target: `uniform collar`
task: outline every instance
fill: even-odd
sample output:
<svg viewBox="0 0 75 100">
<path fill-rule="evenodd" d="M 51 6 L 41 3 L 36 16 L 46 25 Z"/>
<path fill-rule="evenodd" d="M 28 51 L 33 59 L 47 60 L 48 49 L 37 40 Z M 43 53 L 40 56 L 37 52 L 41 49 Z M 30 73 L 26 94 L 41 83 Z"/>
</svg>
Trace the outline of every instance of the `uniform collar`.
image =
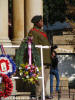
<svg viewBox="0 0 75 100">
<path fill-rule="evenodd" d="M 34 26 L 33 28 L 40 29 L 41 29 L 41 28 L 35 25 Z"/>
</svg>

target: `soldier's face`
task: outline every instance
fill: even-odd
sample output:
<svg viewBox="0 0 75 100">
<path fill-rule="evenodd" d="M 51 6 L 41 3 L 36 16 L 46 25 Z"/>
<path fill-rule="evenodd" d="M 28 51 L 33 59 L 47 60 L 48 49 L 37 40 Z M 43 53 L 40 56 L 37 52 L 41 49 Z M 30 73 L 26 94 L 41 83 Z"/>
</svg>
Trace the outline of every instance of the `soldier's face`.
<svg viewBox="0 0 75 100">
<path fill-rule="evenodd" d="M 40 27 L 44 26 L 43 25 L 43 20 L 42 18 L 39 22 Z"/>
</svg>

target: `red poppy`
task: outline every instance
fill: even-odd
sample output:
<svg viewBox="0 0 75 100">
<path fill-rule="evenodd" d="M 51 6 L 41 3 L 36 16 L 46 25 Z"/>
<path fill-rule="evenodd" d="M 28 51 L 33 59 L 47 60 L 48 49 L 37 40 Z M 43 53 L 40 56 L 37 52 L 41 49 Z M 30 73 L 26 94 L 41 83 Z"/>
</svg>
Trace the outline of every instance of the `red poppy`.
<svg viewBox="0 0 75 100">
<path fill-rule="evenodd" d="M 0 89 L 0 97 L 4 97 L 5 98 L 11 95 L 13 89 L 13 85 L 11 79 L 5 74 L 0 74 L 0 77 L 2 77 L 2 84 L 4 84 L 4 89 L 3 87 L 2 92 Z"/>
</svg>

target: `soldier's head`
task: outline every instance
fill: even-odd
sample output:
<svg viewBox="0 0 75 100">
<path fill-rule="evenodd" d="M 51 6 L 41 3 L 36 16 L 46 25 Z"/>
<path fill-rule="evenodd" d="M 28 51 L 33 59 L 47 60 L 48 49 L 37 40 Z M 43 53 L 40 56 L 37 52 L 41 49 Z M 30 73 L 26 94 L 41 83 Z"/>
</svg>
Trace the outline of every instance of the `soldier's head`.
<svg viewBox="0 0 75 100">
<path fill-rule="evenodd" d="M 38 15 L 34 16 L 31 20 L 31 22 L 35 25 L 39 27 L 42 27 L 43 25 L 43 17 L 41 15 Z"/>
</svg>

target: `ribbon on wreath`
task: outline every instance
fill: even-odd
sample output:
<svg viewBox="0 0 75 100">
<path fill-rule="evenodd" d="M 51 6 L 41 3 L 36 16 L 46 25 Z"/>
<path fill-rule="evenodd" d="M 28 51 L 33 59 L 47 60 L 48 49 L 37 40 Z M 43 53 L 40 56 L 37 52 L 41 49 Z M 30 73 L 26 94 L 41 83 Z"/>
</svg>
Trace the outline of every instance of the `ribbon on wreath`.
<svg viewBox="0 0 75 100">
<path fill-rule="evenodd" d="M 29 37 L 28 42 L 28 49 L 29 61 L 29 65 L 33 64 L 32 63 L 32 53 L 31 49 L 32 51 L 31 46 L 32 39 Z"/>
<path fill-rule="evenodd" d="M 3 45 L 1 44 L 0 46 L 2 54 L 0 56 L 0 74 L 3 73 L 1 74 L 5 74 L 9 76 L 10 77 L 14 72 L 15 74 L 16 69 L 16 65 L 12 59 L 9 55 L 6 55 Z"/>
</svg>

